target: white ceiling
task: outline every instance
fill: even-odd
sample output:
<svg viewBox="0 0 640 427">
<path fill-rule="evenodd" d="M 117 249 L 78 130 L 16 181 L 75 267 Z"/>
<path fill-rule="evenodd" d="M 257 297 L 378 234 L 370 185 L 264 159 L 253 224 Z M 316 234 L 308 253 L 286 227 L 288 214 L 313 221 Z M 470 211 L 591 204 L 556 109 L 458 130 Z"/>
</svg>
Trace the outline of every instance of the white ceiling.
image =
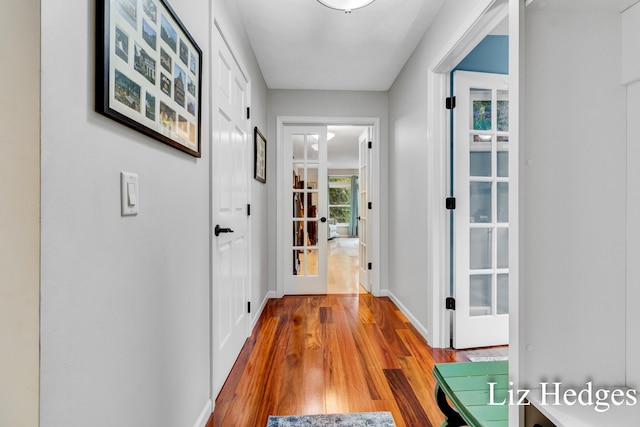
<svg viewBox="0 0 640 427">
<path fill-rule="evenodd" d="M 358 169 L 359 165 L 359 136 L 368 128 L 365 126 L 342 126 L 328 126 L 328 131 L 335 133 L 336 136 L 327 142 L 327 147 L 328 169 Z"/>
<path fill-rule="evenodd" d="M 337 126 L 328 126 L 327 131 L 336 134 L 332 139 L 327 139 L 327 168 L 334 173 L 345 173 L 352 174 L 354 170 L 358 170 L 359 166 L 359 137 L 368 128 L 365 126 L 355 126 L 339 125 Z M 305 141 L 302 135 L 293 135 L 293 158 L 299 160 L 305 158 L 304 147 Z M 317 144 L 315 149 L 312 144 L 317 143 L 318 137 L 313 137 L 306 142 L 312 146 L 307 152 L 308 158 L 312 160 L 318 160 Z M 295 162 L 297 167 L 299 162 Z"/>
<path fill-rule="evenodd" d="M 384 91 L 388 90 L 445 0 L 375 0 L 370 6 L 347 13 L 327 8 L 315 0 L 235 0 L 239 8 L 249 39 L 269 89 L 365 90 Z"/>
<path fill-rule="evenodd" d="M 376 0 L 367 7 L 347 13 L 327 8 L 315 0 L 225 0 L 237 5 L 251 44 L 268 87 L 272 89 L 363 90 L 384 91 L 388 90 L 420 40 L 445 0 Z M 531 9 L 621 11 L 639 0 L 526 0 Z"/>
</svg>

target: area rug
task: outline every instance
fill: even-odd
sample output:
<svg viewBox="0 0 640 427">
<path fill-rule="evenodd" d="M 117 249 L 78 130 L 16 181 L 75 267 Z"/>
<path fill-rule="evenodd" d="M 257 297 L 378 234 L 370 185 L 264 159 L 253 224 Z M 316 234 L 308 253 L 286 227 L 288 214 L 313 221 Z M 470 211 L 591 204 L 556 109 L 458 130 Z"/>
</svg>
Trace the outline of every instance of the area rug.
<svg viewBox="0 0 640 427">
<path fill-rule="evenodd" d="M 390 412 L 370 412 L 366 413 L 338 414 L 303 415 L 289 416 L 270 416 L 268 420 L 267 427 L 395 427 L 396 425 Z"/>
<path fill-rule="evenodd" d="M 359 256 L 359 238 L 338 238 L 338 243 L 343 250 L 347 255 L 351 257 L 355 257 Z"/>
<path fill-rule="evenodd" d="M 501 361 L 508 360 L 508 348 L 495 348 L 491 349 L 473 350 L 464 353 L 471 362 Z"/>
</svg>

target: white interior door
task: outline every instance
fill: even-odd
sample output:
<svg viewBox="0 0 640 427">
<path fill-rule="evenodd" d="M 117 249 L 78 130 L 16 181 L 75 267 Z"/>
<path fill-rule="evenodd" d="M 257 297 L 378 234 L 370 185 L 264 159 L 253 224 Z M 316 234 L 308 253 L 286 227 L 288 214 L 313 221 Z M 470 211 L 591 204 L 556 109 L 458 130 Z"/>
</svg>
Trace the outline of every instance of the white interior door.
<svg viewBox="0 0 640 427">
<path fill-rule="evenodd" d="M 290 172 L 285 174 L 285 214 L 287 218 L 285 224 L 285 240 L 284 251 L 285 269 L 284 274 L 285 294 L 325 294 L 327 290 L 327 244 L 328 228 L 327 217 L 328 203 L 327 196 L 328 192 L 326 126 L 284 126 L 284 158 L 288 160 L 286 166 Z"/>
<path fill-rule="evenodd" d="M 493 74 L 456 71 L 454 75 L 454 91 L 456 98 L 456 107 L 454 111 L 454 186 L 456 201 L 454 228 L 455 273 L 454 284 L 456 307 L 454 321 L 454 348 L 466 348 L 508 344 L 509 307 L 508 303 L 509 281 L 509 261 L 508 257 L 509 223 L 508 199 L 509 183 L 509 131 L 508 76 Z"/>
<path fill-rule="evenodd" d="M 368 241 L 371 229 L 371 222 L 369 219 L 371 210 L 368 207 L 368 202 L 371 201 L 369 188 L 371 183 L 371 150 L 368 145 L 371 140 L 371 129 L 369 128 L 359 136 L 359 174 L 358 225 L 359 247 L 359 283 L 369 292 L 371 292 L 370 271 L 368 266 L 371 259 L 370 247 Z"/>
<path fill-rule="evenodd" d="M 212 75 L 212 92 L 213 106 L 212 110 L 211 183 L 212 294 L 212 330 L 213 396 L 217 395 L 233 365 L 249 333 L 249 318 L 246 304 L 250 297 L 250 253 L 247 207 L 249 200 L 250 166 L 250 124 L 245 114 L 249 101 L 248 84 L 219 32 L 213 30 Z"/>
</svg>

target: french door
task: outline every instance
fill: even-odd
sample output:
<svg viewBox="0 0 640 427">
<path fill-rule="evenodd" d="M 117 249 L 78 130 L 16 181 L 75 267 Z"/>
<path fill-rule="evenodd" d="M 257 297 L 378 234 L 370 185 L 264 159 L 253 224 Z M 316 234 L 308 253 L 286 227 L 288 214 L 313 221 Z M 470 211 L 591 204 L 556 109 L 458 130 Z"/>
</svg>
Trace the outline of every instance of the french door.
<svg viewBox="0 0 640 427">
<path fill-rule="evenodd" d="M 284 250 L 285 254 L 284 288 L 285 294 L 327 294 L 327 235 L 328 231 L 327 216 L 328 203 L 327 199 L 328 189 L 327 160 L 327 126 L 284 126 L 284 150 L 288 165 L 284 165 L 289 172 L 285 174 L 285 188 L 288 192 L 285 196 L 285 213 L 286 217 Z"/>
<path fill-rule="evenodd" d="M 509 225 L 508 197 L 509 189 L 509 129 L 508 76 L 502 75 L 456 71 L 454 75 L 454 90 L 457 104 L 454 113 L 454 188 L 456 200 L 454 227 L 455 268 L 454 285 L 456 303 L 453 344 L 455 348 L 481 347 L 508 344 L 509 308 L 508 304 L 509 282 L 509 261 L 508 257 Z"/>
</svg>

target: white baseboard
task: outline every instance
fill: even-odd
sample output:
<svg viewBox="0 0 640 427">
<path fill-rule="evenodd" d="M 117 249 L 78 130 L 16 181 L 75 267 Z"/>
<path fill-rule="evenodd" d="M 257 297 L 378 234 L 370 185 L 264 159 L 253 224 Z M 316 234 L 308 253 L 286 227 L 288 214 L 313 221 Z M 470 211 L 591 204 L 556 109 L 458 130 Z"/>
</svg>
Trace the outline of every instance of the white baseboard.
<svg viewBox="0 0 640 427">
<path fill-rule="evenodd" d="M 211 400 L 208 400 L 205 406 L 198 419 L 194 425 L 194 427 L 205 427 L 210 417 L 213 412 L 213 405 Z"/>
<path fill-rule="evenodd" d="M 387 290 L 381 290 L 381 295 L 389 297 L 406 317 L 408 318 L 413 325 L 427 341 L 429 344 L 429 334 L 428 329 L 417 320 L 417 319 L 407 308 L 391 291 Z"/>
<path fill-rule="evenodd" d="M 251 320 L 250 331 L 252 331 L 256 324 L 269 299 L 274 298 L 276 298 L 276 292 L 274 291 L 269 291 L 265 296 L 260 306 L 256 312 L 252 316 Z"/>
</svg>

